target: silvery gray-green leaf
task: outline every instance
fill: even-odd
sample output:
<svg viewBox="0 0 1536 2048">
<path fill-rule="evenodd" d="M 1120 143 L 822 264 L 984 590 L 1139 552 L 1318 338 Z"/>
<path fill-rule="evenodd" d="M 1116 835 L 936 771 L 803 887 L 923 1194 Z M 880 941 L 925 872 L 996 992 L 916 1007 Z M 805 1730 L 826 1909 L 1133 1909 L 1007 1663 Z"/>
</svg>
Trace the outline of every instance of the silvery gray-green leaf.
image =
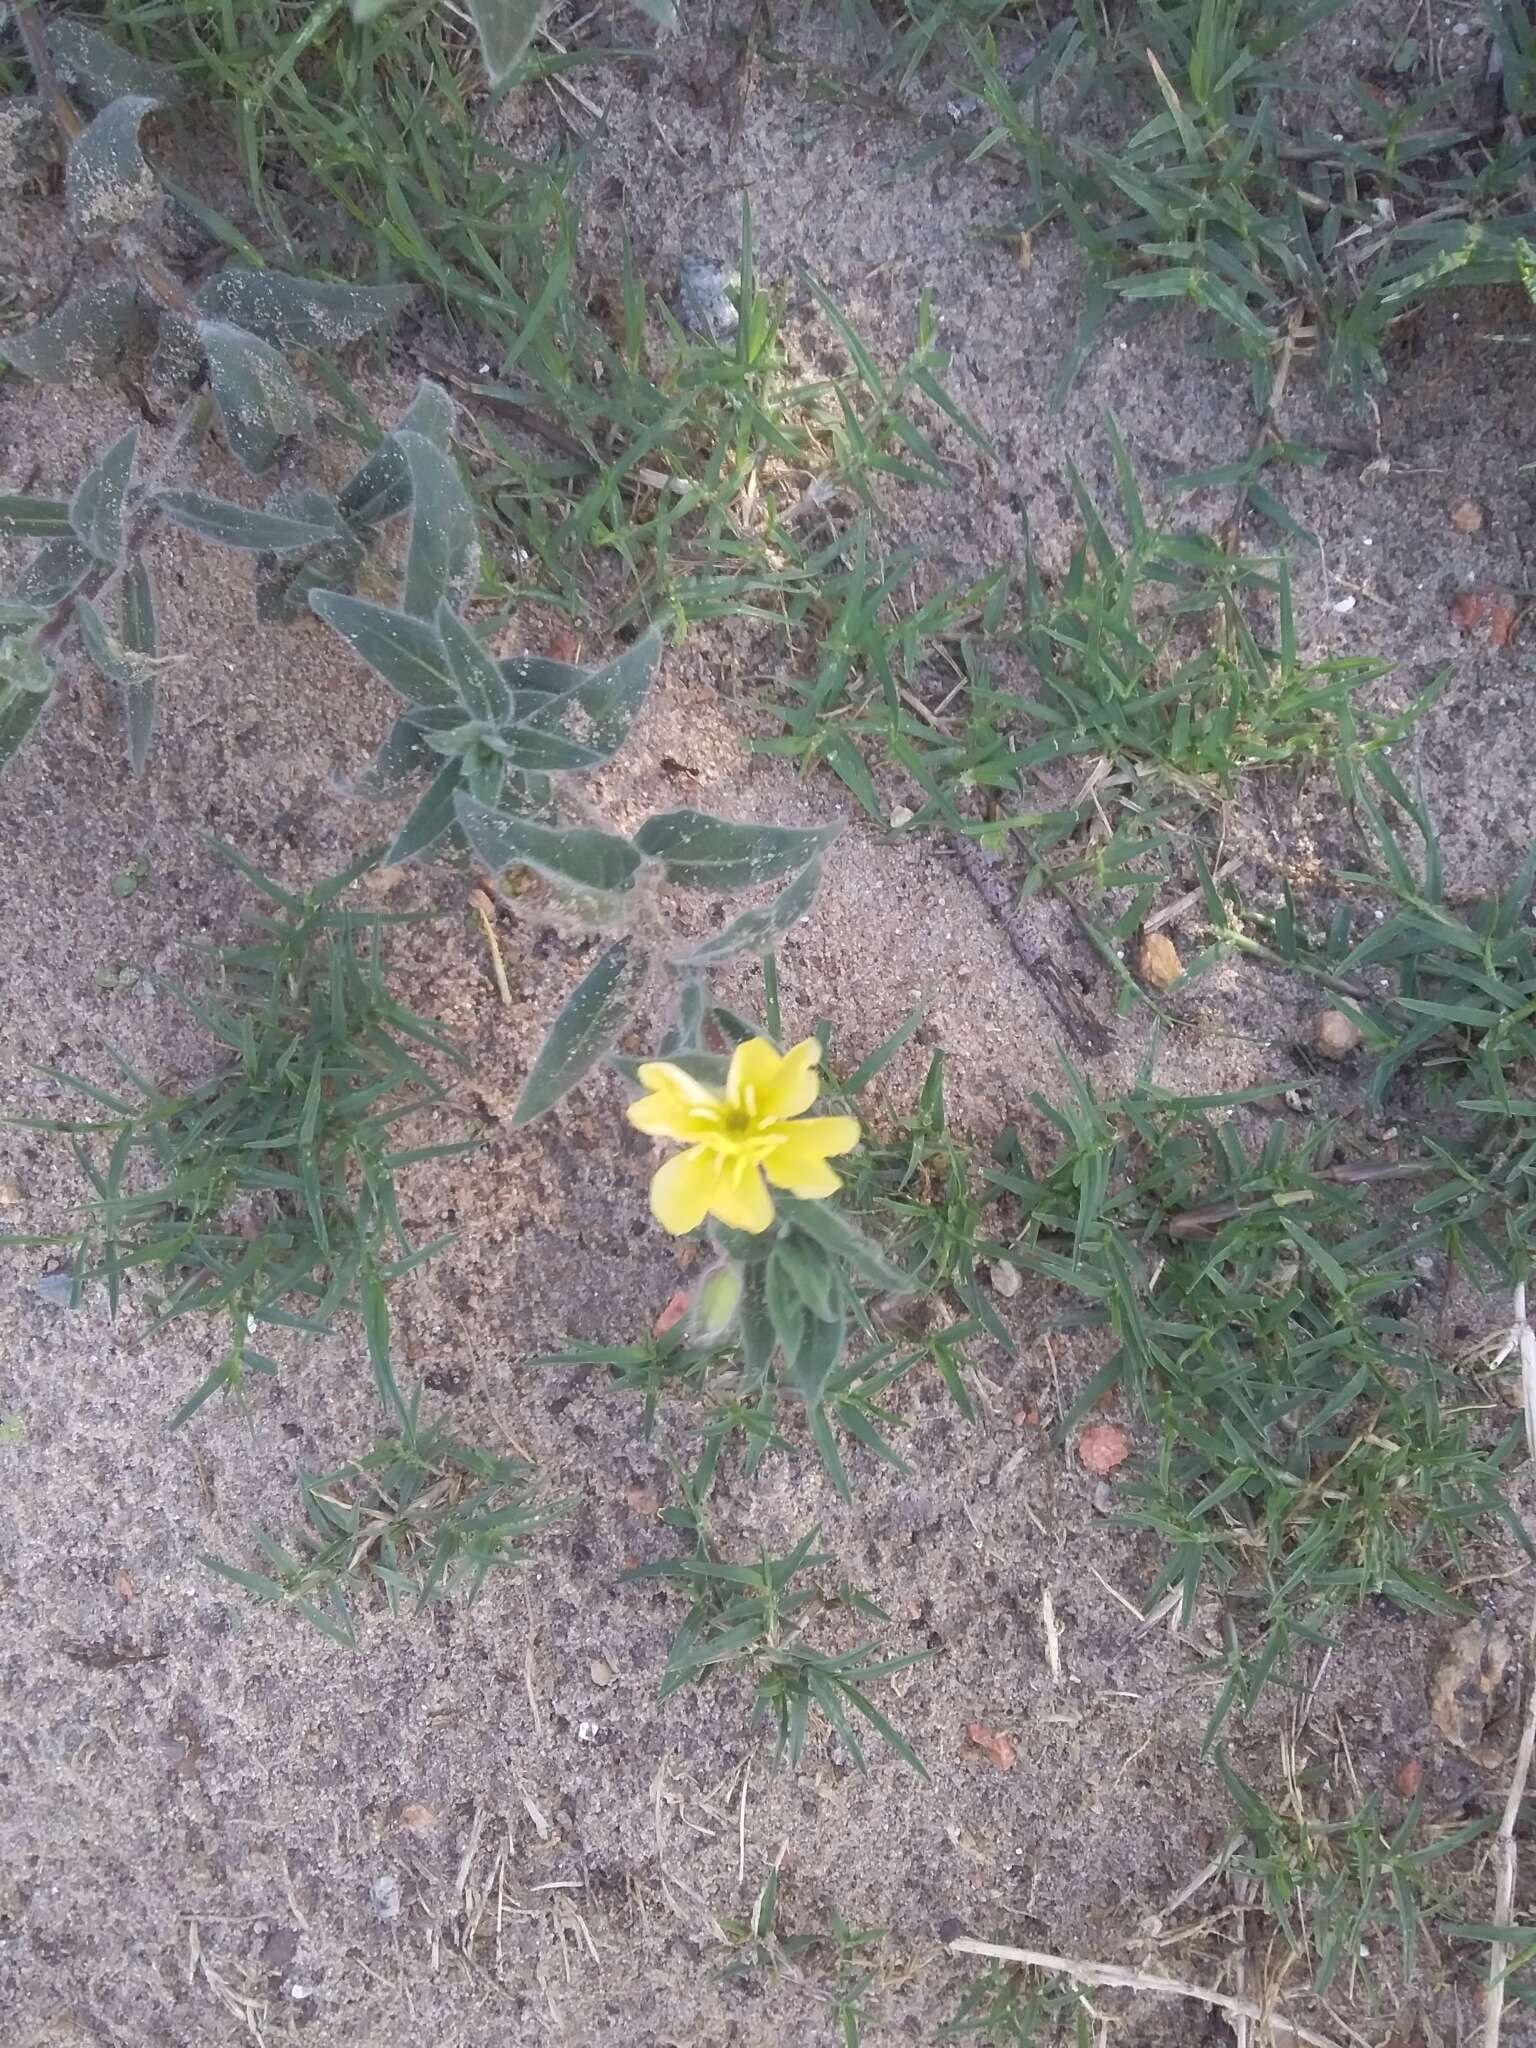
<svg viewBox="0 0 1536 2048">
<path fill-rule="evenodd" d="M 455 825 L 454 797 L 460 783 L 460 762 L 456 757 L 443 761 L 435 777 L 388 849 L 385 857 L 388 862 L 400 863 L 428 852 L 452 832 Z"/>
<path fill-rule="evenodd" d="M 123 705 L 130 763 L 134 775 L 141 774 L 153 734 L 160 663 L 155 654 L 156 638 L 152 597 L 143 560 L 137 558 L 124 581 L 122 636 L 112 636 L 98 608 L 87 598 L 76 597 L 75 611 L 83 648 L 102 675 L 117 688 Z"/>
<path fill-rule="evenodd" d="M 532 724 L 512 724 L 501 729 L 499 740 L 509 764 L 523 772 L 547 774 L 584 772 L 598 765 L 603 757 L 593 750 L 565 737 L 562 733 L 542 731 Z"/>
<path fill-rule="evenodd" d="M 371 287 L 332 282 L 320 283 L 276 271 L 230 266 L 213 277 L 196 293 L 196 305 L 205 319 L 244 328 L 281 348 L 304 347 L 332 351 L 356 340 L 397 315 L 414 295 L 408 286 Z"/>
<path fill-rule="evenodd" d="M 326 537 L 306 549 L 292 552 L 263 552 L 258 559 L 255 583 L 257 617 L 264 622 L 291 623 L 308 612 L 310 593 L 320 588 L 349 592 L 354 586 L 367 552 L 363 542 L 344 521 L 336 500 L 319 491 L 285 483 L 274 492 L 265 506 L 268 513 L 316 527 Z"/>
<path fill-rule="evenodd" d="M 611 758 L 625 742 L 651 685 L 661 645 L 659 633 L 653 628 L 615 661 L 600 671 L 579 675 L 579 679 L 527 715 L 527 723 L 537 729 L 561 732 L 591 751 L 593 765 Z"/>
<path fill-rule="evenodd" d="M 600 1062 L 628 1025 L 645 987 L 650 967 L 649 955 L 633 938 L 625 937 L 608 946 L 568 1000 L 541 1047 L 514 1112 L 513 1123 L 524 1124 L 543 1114 Z"/>
<path fill-rule="evenodd" d="M 47 542 L 16 579 L 11 595 L 22 602 L 51 607 L 70 595 L 97 567 L 95 557 L 72 535 Z"/>
<path fill-rule="evenodd" d="M 36 725 L 51 698 L 54 679 L 52 668 L 30 640 L 21 637 L 0 640 L 0 771 L 9 763 Z"/>
<path fill-rule="evenodd" d="M 124 548 L 124 509 L 132 479 L 137 443 L 137 426 L 130 428 L 87 471 L 77 487 L 69 508 L 70 523 L 76 538 L 99 561 L 114 569 L 121 562 Z"/>
<path fill-rule="evenodd" d="M 335 537 L 335 528 L 258 508 L 250 508 L 189 488 L 160 490 L 154 501 L 168 521 L 204 539 L 232 548 L 279 553 L 295 550 Z"/>
<path fill-rule="evenodd" d="M 376 525 L 407 510 L 411 501 L 411 483 L 408 463 L 396 437 L 400 432 L 414 432 L 449 453 L 457 418 L 457 407 L 447 392 L 432 380 L 420 379 L 411 405 L 390 434 L 385 435 L 339 493 L 339 503 L 344 516 L 359 526 Z"/>
<path fill-rule="evenodd" d="M 823 1249 L 873 1287 L 899 1292 L 911 1286 L 911 1277 L 892 1265 L 878 1248 L 842 1216 L 833 1204 L 822 1201 L 805 1201 L 778 1191 L 774 1198 L 782 1215 L 821 1245 Z"/>
<path fill-rule="evenodd" d="M 310 429 L 313 416 L 307 399 L 283 357 L 270 344 L 239 327 L 207 319 L 199 324 L 199 334 L 207 357 L 211 385 L 227 444 L 238 461 L 252 474 L 261 474 L 273 465 L 287 440 Z"/>
<path fill-rule="evenodd" d="M 736 823 L 688 808 L 649 817 L 637 830 L 634 842 L 645 854 L 664 863 L 668 879 L 683 886 L 728 891 L 767 882 L 796 869 L 822 852 L 836 834 L 838 827 L 795 828 Z"/>
<path fill-rule="evenodd" d="M 349 794 L 372 800 L 393 798 L 438 772 L 442 757 L 430 746 L 427 734 L 430 720 L 446 723 L 456 716 L 451 712 L 422 712 L 399 717 L 368 767 L 347 786 Z"/>
<path fill-rule="evenodd" d="M 0 338 L 0 360 L 41 381 L 69 382 L 106 377 L 120 365 L 139 325 L 139 305 L 135 288 L 125 281 L 115 280 L 74 292 L 48 319 L 25 331 Z"/>
<path fill-rule="evenodd" d="M 510 719 L 511 695 L 496 663 L 475 633 L 462 621 L 445 599 L 437 608 L 435 624 L 463 702 L 473 717 L 500 724 Z"/>
<path fill-rule="evenodd" d="M 393 436 L 406 459 L 411 483 L 411 518 L 402 609 L 426 620 L 434 617 L 441 601 L 456 608 L 472 594 L 478 582 L 480 562 L 478 535 L 473 506 L 451 453 L 423 435 L 401 428 Z"/>
<path fill-rule="evenodd" d="M 7 633 L 20 630 L 43 622 L 49 615 L 50 608 L 33 604 L 19 602 L 9 599 L 0 599 L 0 633 Z"/>
<path fill-rule="evenodd" d="M 545 12 L 545 0 L 469 0 L 470 12 L 476 28 L 486 69 L 492 89 L 499 89 L 527 53 Z"/>
<path fill-rule="evenodd" d="M 814 1407 L 821 1399 L 827 1384 L 841 1357 L 846 1333 L 845 1314 L 839 1306 L 831 1318 L 823 1319 L 805 1311 L 793 1352 L 785 1346 L 785 1363 L 787 1376 L 808 1407 Z"/>
<path fill-rule="evenodd" d="M 59 76 L 92 105 L 102 106 L 125 95 L 143 95 L 167 102 L 180 96 L 180 81 L 174 69 L 141 58 L 116 44 L 89 23 L 57 12 L 49 17 L 47 28 L 48 47 Z"/>
<path fill-rule="evenodd" d="M 493 875 L 519 865 L 528 867 L 565 892 L 574 891 L 578 908 L 604 922 L 621 910 L 643 861 L 628 839 L 588 827 L 554 827 L 490 808 L 462 792 L 457 800 L 458 823 L 474 854 Z"/>
<path fill-rule="evenodd" d="M 73 227 L 83 236 L 109 234 L 146 216 L 161 200 L 161 188 L 139 145 L 139 125 L 161 103 L 158 99 L 132 93 L 112 101 L 97 114 L 70 146 L 64 189 Z"/>
<path fill-rule="evenodd" d="M 776 898 L 768 904 L 742 913 L 720 932 L 678 956 L 675 965 L 700 969 L 720 964 L 744 953 L 768 951 L 812 907 L 822 879 L 822 864 L 819 858 L 811 860 Z"/>
<path fill-rule="evenodd" d="M 456 682 L 437 631 L 426 621 L 341 592 L 317 590 L 310 595 L 310 607 L 348 642 L 355 652 L 398 693 L 413 703 L 431 706 L 456 706 L 460 702 Z"/>
<path fill-rule="evenodd" d="M 569 692 L 588 678 L 589 672 L 582 667 L 531 654 L 523 653 L 498 659 L 504 679 L 513 691 L 547 697 L 558 696 Z"/>
<path fill-rule="evenodd" d="M 49 539 L 68 534 L 72 531 L 69 506 L 66 502 L 27 495 L 0 495 L 0 535 L 9 538 L 30 538 Z"/>
</svg>

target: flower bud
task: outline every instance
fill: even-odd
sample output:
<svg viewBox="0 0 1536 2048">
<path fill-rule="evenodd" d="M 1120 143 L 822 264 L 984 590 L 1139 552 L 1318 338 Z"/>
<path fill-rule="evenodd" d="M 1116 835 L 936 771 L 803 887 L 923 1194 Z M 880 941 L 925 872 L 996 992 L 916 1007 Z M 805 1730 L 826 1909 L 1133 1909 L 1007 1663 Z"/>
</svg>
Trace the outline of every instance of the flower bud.
<svg viewBox="0 0 1536 2048">
<path fill-rule="evenodd" d="M 712 1267 L 700 1281 L 690 1314 L 688 1333 L 691 1342 L 712 1344 L 719 1341 L 733 1325 L 740 1305 L 743 1289 L 742 1270 L 736 1263 L 728 1261 Z"/>
</svg>

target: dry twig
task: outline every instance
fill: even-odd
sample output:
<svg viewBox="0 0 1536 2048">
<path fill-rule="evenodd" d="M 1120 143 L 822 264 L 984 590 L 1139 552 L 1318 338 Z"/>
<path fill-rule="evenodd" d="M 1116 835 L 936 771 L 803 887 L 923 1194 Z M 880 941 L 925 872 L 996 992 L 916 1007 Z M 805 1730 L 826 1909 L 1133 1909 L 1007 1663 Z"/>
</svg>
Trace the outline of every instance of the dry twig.
<svg viewBox="0 0 1536 2048">
<path fill-rule="evenodd" d="M 1497 1870 L 1494 1925 L 1503 1928 L 1511 1924 L 1517 1867 L 1517 1854 L 1514 1833 L 1525 1794 L 1536 1744 L 1536 1673 L 1529 1677 L 1530 1696 L 1510 1787 L 1495 1840 L 1495 1855 Z M 1505 1999 L 1505 1979 L 1509 1963 L 1508 1947 L 1497 1939 L 1490 1946 L 1490 1981 L 1485 2012 L 1482 2048 L 1499 2048 Z M 1536 1611 L 1533 1614 L 1529 1640 L 1536 1643 Z M 1524 1287 L 1520 1288 L 1519 1308 L 1524 1309 Z M 1530 1327 L 1525 1324 L 1525 1336 L 1530 1339 Z"/>
</svg>

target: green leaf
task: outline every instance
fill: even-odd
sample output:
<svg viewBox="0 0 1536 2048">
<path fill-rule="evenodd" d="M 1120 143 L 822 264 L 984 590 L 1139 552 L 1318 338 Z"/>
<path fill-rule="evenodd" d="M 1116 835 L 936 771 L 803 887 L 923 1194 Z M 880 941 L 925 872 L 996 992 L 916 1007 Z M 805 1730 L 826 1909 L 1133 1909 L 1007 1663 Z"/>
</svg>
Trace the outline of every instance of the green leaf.
<svg viewBox="0 0 1536 2048">
<path fill-rule="evenodd" d="M 789 1378 L 809 1408 L 819 1404 L 826 1386 L 840 1359 L 845 1338 L 845 1318 L 840 1305 L 831 1318 L 826 1321 L 806 1313 L 799 1345 L 792 1354 L 786 1350 L 785 1361 Z"/>
<path fill-rule="evenodd" d="M 84 237 L 110 233 L 143 217 L 159 202 L 162 190 L 140 147 L 138 130 L 145 117 L 161 103 L 157 98 L 132 93 L 112 101 L 90 121 L 71 145 L 65 177 L 66 198 L 74 230 Z"/>
<path fill-rule="evenodd" d="M 0 362 L 8 362 L 24 374 L 43 381 L 70 382 L 104 378 L 118 368 L 138 323 L 139 302 L 133 285 L 119 279 L 71 294 L 51 317 L 24 332 L 0 338 Z"/>
<path fill-rule="evenodd" d="M 452 757 L 442 761 L 433 780 L 390 846 L 384 859 L 390 863 L 401 863 L 429 852 L 452 831 L 455 821 L 454 799 L 460 785 L 462 766 L 460 758 Z"/>
<path fill-rule="evenodd" d="M 479 545 L 473 506 L 452 455 L 423 435 L 401 429 L 394 437 L 406 460 L 411 483 L 412 509 L 402 608 L 417 617 L 433 618 L 441 601 L 455 608 L 471 595 L 479 579 Z"/>
<path fill-rule="evenodd" d="M 172 68 L 145 60 L 120 47 L 88 23 L 67 15 L 51 13 L 46 28 L 49 51 L 61 80 L 75 88 L 91 105 L 103 106 L 126 95 L 143 95 L 167 102 L 181 96 L 180 78 Z"/>
<path fill-rule="evenodd" d="M 410 470 L 396 435 L 405 431 L 417 433 L 445 451 L 450 450 L 457 414 L 455 403 L 442 387 L 425 378 L 419 381 L 413 402 L 392 433 L 383 438 L 343 488 L 338 499 L 344 516 L 361 526 L 376 525 L 408 509 L 411 502 Z"/>
<path fill-rule="evenodd" d="M 469 0 L 469 8 L 480 42 L 483 59 L 492 89 L 499 90 L 514 69 L 525 57 L 545 13 L 545 0 Z"/>
<path fill-rule="evenodd" d="M 715 966 L 746 952 L 768 951 L 812 906 L 822 880 L 822 862 L 813 858 L 774 900 L 765 906 L 744 912 L 716 935 L 673 959 L 675 965 L 699 968 Z"/>
<path fill-rule="evenodd" d="M 311 609 L 346 640 L 353 650 L 391 687 L 411 703 L 429 706 L 459 706 L 458 687 L 441 641 L 434 627 L 425 621 L 343 593 L 317 590 L 310 594 Z"/>
<path fill-rule="evenodd" d="M 395 724 L 369 766 L 349 784 L 351 794 L 368 799 L 387 799 L 437 773 L 442 758 L 431 746 L 422 725 L 413 716 L 402 716 Z"/>
<path fill-rule="evenodd" d="M 207 540 L 232 548 L 284 553 L 336 538 L 336 529 L 261 509 L 250 508 L 192 489 L 167 489 L 156 494 L 155 502 L 169 522 Z"/>
<path fill-rule="evenodd" d="M 384 1405 L 405 1429 L 411 1428 L 411 1418 L 395 1378 L 390 1355 L 390 1317 L 384 1283 L 375 1260 L 369 1258 L 366 1263 L 360 1288 L 360 1303 L 377 1390 Z"/>
<path fill-rule="evenodd" d="M 343 520 L 335 499 L 324 493 L 293 484 L 279 486 L 267 502 L 266 511 L 273 516 L 317 528 L 326 538 L 301 549 L 262 551 L 257 562 L 255 584 L 257 617 L 264 622 L 292 623 L 308 613 L 310 593 L 317 589 L 352 590 L 367 554 L 365 544 Z"/>
<path fill-rule="evenodd" d="M 71 529 L 68 503 L 25 495 L 0 496 L 0 536 L 15 538 L 35 538 L 50 539 L 69 534 Z"/>
<path fill-rule="evenodd" d="M 159 661 L 155 658 L 153 606 L 147 573 L 141 560 L 136 560 L 124 584 L 122 638 L 112 636 L 95 604 L 83 597 L 75 597 L 75 611 L 84 650 L 102 675 L 117 687 L 123 704 L 130 763 L 134 775 L 141 774 L 154 729 Z M 134 646 L 131 641 L 148 637 L 149 646 Z"/>
<path fill-rule="evenodd" d="M 330 353 L 356 340 L 397 316 L 415 294 L 409 286 L 368 287 L 334 282 L 316 282 L 271 270 L 230 266 L 199 288 L 194 302 L 205 319 L 247 330 L 279 348 L 310 348 Z"/>
<path fill-rule="evenodd" d="M 76 538 L 100 562 L 115 569 L 122 560 L 124 543 L 124 509 L 136 457 L 137 426 L 125 432 L 82 478 L 70 503 L 69 519 Z"/>
<path fill-rule="evenodd" d="M 253 474 L 261 474 L 273 465 L 287 440 L 312 428 L 311 406 L 283 357 L 269 344 L 237 326 L 205 320 L 198 324 L 198 335 L 207 356 L 211 386 L 228 446 L 242 466 Z"/>
<path fill-rule="evenodd" d="M 461 793 L 457 803 L 458 823 L 474 853 L 494 875 L 521 864 L 550 881 L 580 910 L 595 921 L 608 922 L 627 908 L 625 899 L 643 862 L 629 839 L 587 827 L 554 827 L 488 807 Z"/>
<path fill-rule="evenodd" d="M 823 1247 L 834 1259 L 873 1287 L 901 1292 L 911 1287 L 911 1277 L 890 1263 L 877 1247 L 852 1226 L 830 1202 L 805 1200 L 777 1191 L 775 1201 L 784 1217 Z"/>
<path fill-rule="evenodd" d="M 509 721 L 511 713 L 511 696 L 496 662 L 486 650 L 480 640 L 444 599 L 437 608 L 436 627 L 462 701 L 472 717 L 497 725 Z"/>
<path fill-rule="evenodd" d="M 654 628 L 605 669 L 580 677 L 525 715 L 526 724 L 541 730 L 560 731 L 589 752 L 593 766 L 612 757 L 624 743 L 650 688 L 661 646 L 660 635 Z"/>
<path fill-rule="evenodd" d="M 600 1062 L 627 1025 L 643 991 L 650 968 L 650 955 L 627 936 L 608 947 L 573 992 L 541 1047 L 513 1115 L 513 1124 L 526 1124 L 545 1112 Z"/>
<path fill-rule="evenodd" d="M 635 843 L 643 853 L 664 863 L 668 879 L 683 886 L 730 891 L 770 881 L 809 862 L 829 844 L 839 829 L 836 825 L 807 829 L 736 823 L 688 809 L 648 817 L 635 834 Z"/>
<path fill-rule="evenodd" d="M 50 665 L 30 641 L 14 638 L 0 641 L 0 772 L 9 763 L 39 720 L 50 699 L 55 679 Z"/>
<path fill-rule="evenodd" d="M 19 601 L 50 608 L 71 594 L 98 566 L 93 555 L 72 536 L 45 543 L 20 576 L 11 595 Z"/>
<path fill-rule="evenodd" d="M 579 684 L 591 678 L 581 667 L 526 653 L 500 658 L 498 664 L 507 683 L 516 693 L 551 698 L 572 693 Z"/>
</svg>

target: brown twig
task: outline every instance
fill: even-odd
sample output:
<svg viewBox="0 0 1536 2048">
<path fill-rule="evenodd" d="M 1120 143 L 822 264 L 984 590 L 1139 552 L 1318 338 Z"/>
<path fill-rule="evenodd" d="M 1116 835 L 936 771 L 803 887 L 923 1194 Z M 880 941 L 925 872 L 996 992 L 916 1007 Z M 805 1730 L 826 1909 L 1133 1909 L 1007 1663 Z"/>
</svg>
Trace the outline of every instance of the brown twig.
<svg viewBox="0 0 1536 2048">
<path fill-rule="evenodd" d="M 1340 2048 L 1334 2040 L 1298 2022 L 1287 2019 L 1249 1999 L 1236 1997 L 1206 1986 L 1110 1964 L 1091 1962 L 963 1937 L 948 1942 L 950 1952 L 1021 1965 L 1064 1975 L 1070 1982 L 1191 2000 L 1233 2015 L 1264 2022 L 1274 2033 L 1315 2048 Z"/>
<path fill-rule="evenodd" d="M 1090 1011 L 1044 943 L 1036 937 L 1014 906 L 1011 890 L 999 870 L 972 838 L 953 832 L 948 836 L 963 872 L 1002 929 L 1016 958 L 1035 982 L 1049 1008 L 1078 1051 L 1088 1057 L 1101 1057 L 1111 1049 L 1111 1039 L 1101 1020 Z"/>
<path fill-rule="evenodd" d="M 1530 1697 L 1511 1782 L 1496 1837 L 1495 1854 L 1497 1869 L 1494 1926 L 1502 1928 L 1511 1924 L 1517 1867 L 1517 1853 L 1514 1836 L 1536 1748 L 1536 1673 L 1529 1676 Z M 1490 1947 L 1490 1976 L 1483 2031 L 1483 2048 L 1499 2048 L 1505 1999 L 1505 1979 L 1509 1963 L 1507 1944 L 1496 1938 Z M 1536 1612 L 1533 1612 L 1529 1641 L 1536 1643 Z"/>
<path fill-rule="evenodd" d="M 14 16 L 28 63 L 33 73 L 39 95 L 46 103 L 56 124 L 68 140 L 72 141 L 82 132 L 85 124 L 62 86 L 47 43 L 45 29 L 32 0 L 17 0 Z"/>
<path fill-rule="evenodd" d="M 1169 1236 L 1177 1241 L 1199 1240 L 1207 1236 L 1224 1223 L 1264 1212 L 1278 1205 L 1285 1206 L 1279 1197 L 1272 1196 L 1246 1203 L 1231 1201 L 1177 1213 L 1168 1220 L 1166 1227 Z M 1340 1186 L 1364 1186 L 1404 1178 L 1418 1177 L 1435 1170 L 1432 1162 L 1414 1161 L 1395 1164 L 1349 1164 L 1319 1170 L 1312 1175 L 1313 1179 Z M 1301 1191 L 1287 1198 L 1293 1203 L 1307 1191 Z"/>
</svg>

